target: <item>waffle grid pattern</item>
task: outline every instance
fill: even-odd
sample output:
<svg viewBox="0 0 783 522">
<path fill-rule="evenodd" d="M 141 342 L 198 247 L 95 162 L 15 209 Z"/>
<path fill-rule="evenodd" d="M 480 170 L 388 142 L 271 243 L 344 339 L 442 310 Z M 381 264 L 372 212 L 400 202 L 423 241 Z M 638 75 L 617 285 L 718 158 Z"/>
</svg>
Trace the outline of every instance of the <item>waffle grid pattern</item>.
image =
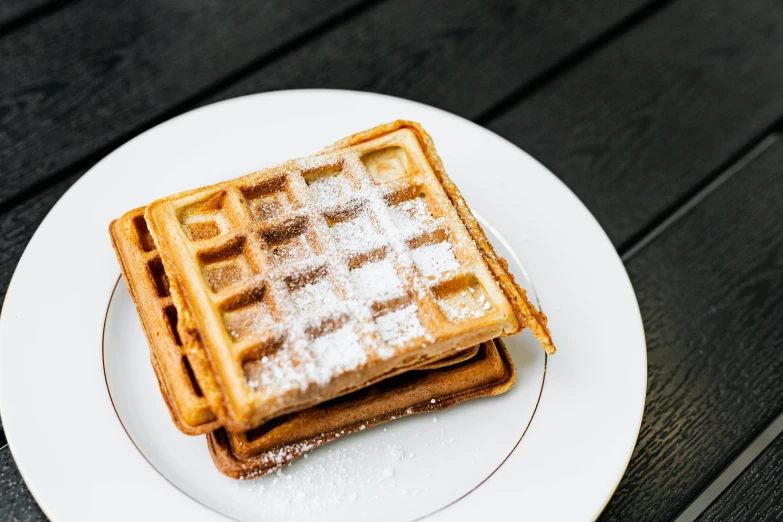
<svg viewBox="0 0 783 522">
<path fill-rule="evenodd" d="M 144 219 L 144 208 L 130 212 L 112 225 L 112 237 L 122 260 L 123 271 L 129 291 L 136 294 L 135 299 L 146 304 L 140 312 L 140 317 L 149 340 L 152 363 L 173 418 L 179 429 L 187 434 L 201 434 L 216 428 L 215 418 L 201 390 L 185 352 L 177 328 L 177 311 L 172 298 L 168 280 L 160 257 Z"/>
<path fill-rule="evenodd" d="M 203 275 L 210 310 L 204 320 L 217 322 L 224 341 L 212 345 L 212 350 L 226 350 L 222 360 L 239 363 L 248 396 L 238 402 L 250 405 L 276 399 L 287 391 L 328 384 L 333 377 L 420 347 L 461 336 L 494 321 L 495 333 L 500 333 L 509 314 L 504 298 L 436 179 L 409 153 L 410 143 L 390 143 L 388 137 L 373 150 L 343 150 L 299 160 L 230 182 L 169 199 L 178 230 L 188 251 L 183 264 Z M 400 287 L 395 294 L 359 295 L 351 282 L 352 272 L 377 262 L 392 270 L 378 282 Z M 409 361 L 396 359 L 396 367 L 416 361 L 414 353 Z"/>
</svg>

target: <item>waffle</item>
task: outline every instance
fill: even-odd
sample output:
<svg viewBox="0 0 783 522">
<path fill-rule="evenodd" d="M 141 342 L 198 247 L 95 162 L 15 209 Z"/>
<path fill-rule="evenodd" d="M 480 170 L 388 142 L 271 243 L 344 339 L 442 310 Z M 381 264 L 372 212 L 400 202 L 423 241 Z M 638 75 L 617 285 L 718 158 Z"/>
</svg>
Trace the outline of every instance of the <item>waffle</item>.
<svg viewBox="0 0 783 522">
<path fill-rule="evenodd" d="M 402 120 L 398 120 L 353 135 L 337 142 L 326 150 L 334 150 L 349 147 L 365 155 L 377 151 L 373 156 L 369 166 L 373 171 L 373 179 L 391 178 L 398 167 L 378 150 L 384 141 L 394 141 L 390 137 L 399 131 L 406 129 L 415 136 L 432 173 L 452 205 L 459 219 L 464 226 L 496 281 L 512 304 L 515 313 L 520 322 L 520 329 L 529 327 L 548 355 L 553 355 L 556 351 L 547 323 L 547 316 L 532 304 L 527 297 L 526 291 L 516 284 L 513 274 L 509 273 L 507 261 L 496 253 L 457 187 L 449 177 L 436 150 L 432 139 L 418 123 Z"/>
<path fill-rule="evenodd" d="M 174 300 L 178 298 L 178 289 L 171 287 L 144 219 L 144 207 L 129 212 L 111 224 L 110 233 L 128 288 L 138 312 L 150 349 L 150 358 L 162 395 L 177 428 L 184 433 L 194 435 L 211 432 L 220 426 L 202 391 L 211 392 L 213 401 L 221 400 L 203 351 L 196 340 L 189 354 L 185 352 L 178 329 L 180 328 Z M 479 351 L 477 346 L 448 355 L 443 359 L 434 361 L 416 369 L 431 369 L 455 364 L 472 357 Z"/>
<path fill-rule="evenodd" d="M 187 334 L 184 346 L 200 346 L 219 392 L 206 395 L 221 425 L 232 432 L 245 431 L 274 418 L 350 392 L 452 352 L 530 326 L 549 353 L 554 351 L 543 314 L 534 309 L 508 272 L 506 262 L 496 255 L 456 189 L 445 174 L 429 137 L 415 124 L 397 122 L 345 139 L 329 151 L 230 181 L 157 200 L 146 209 L 146 220 L 172 284 L 176 306 Z"/>
<path fill-rule="evenodd" d="M 162 394 L 170 411 L 172 419 L 181 432 L 193 435 L 211 432 L 220 426 L 208 404 L 195 377 L 192 367 L 183 349 L 182 343 L 177 331 L 177 310 L 173 303 L 169 283 L 159 256 L 143 216 L 144 207 L 127 213 L 121 218 L 112 222 L 110 229 L 111 238 L 129 290 L 135 305 L 150 348 L 150 358 Z"/>
<path fill-rule="evenodd" d="M 234 478 L 250 478 L 265 475 L 283 467 L 312 449 L 340 437 L 404 416 L 444 409 L 469 399 L 500 394 L 511 388 L 515 381 L 515 369 L 501 340 L 483 343 L 477 354 L 466 362 L 440 369 L 406 373 L 306 410 L 277 419 L 240 437 L 219 430 L 207 436 L 209 449 L 216 467 L 223 473 Z"/>
</svg>

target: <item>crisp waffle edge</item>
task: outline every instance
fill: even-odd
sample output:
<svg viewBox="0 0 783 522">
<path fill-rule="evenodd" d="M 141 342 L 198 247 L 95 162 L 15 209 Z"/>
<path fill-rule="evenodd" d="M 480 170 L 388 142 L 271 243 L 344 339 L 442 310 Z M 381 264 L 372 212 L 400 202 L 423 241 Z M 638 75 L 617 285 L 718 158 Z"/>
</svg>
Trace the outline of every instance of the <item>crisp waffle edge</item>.
<svg viewBox="0 0 783 522">
<path fill-rule="evenodd" d="M 362 424 L 363 428 L 356 426 L 352 428 L 340 428 L 341 434 L 327 433 L 315 440 L 302 441 L 273 450 L 278 451 L 285 450 L 292 456 L 279 462 L 275 461 L 270 464 L 269 459 L 263 455 L 244 459 L 236 456 L 232 450 L 228 433 L 221 429 L 207 435 L 207 445 L 214 464 L 221 473 L 236 479 L 248 479 L 260 477 L 274 472 L 297 459 L 312 449 L 328 443 L 340 437 L 399 418 L 414 414 L 443 410 L 460 403 L 476 398 L 498 395 L 507 392 L 516 383 L 516 369 L 503 341 L 498 338 L 483 344 L 491 345 L 496 349 L 508 372 L 504 381 L 473 389 L 465 390 L 450 397 L 446 397 L 433 404 L 429 402 L 412 404 L 401 410 L 389 412 L 385 415 L 366 420 Z"/>
<path fill-rule="evenodd" d="M 506 333 L 512 335 L 519 332 L 526 324 L 532 330 L 547 354 L 554 354 L 556 350 L 547 324 L 548 320 L 545 314 L 539 310 L 529 301 L 526 291 L 517 284 L 513 275 L 509 270 L 507 261 L 496 253 L 459 190 L 447 174 L 430 135 L 425 131 L 419 123 L 405 120 L 397 120 L 349 136 L 338 141 L 326 148 L 327 152 L 356 145 L 405 128 L 414 132 L 437 178 L 440 182 L 447 196 L 452 203 L 461 221 L 474 241 L 486 264 L 512 305 L 521 329 Z"/>
</svg>

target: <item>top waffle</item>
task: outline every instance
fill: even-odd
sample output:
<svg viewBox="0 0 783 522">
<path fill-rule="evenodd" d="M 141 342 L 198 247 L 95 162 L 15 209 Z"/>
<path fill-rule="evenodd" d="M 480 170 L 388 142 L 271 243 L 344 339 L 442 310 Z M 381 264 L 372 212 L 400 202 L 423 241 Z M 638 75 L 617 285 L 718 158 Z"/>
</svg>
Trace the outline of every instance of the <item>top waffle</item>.
<svg viewBox="0 0 783 522">
<path fill-rule="evenodd" d="M 443 169 L 428 136 L 417 125 L 398 122 L 346 139 L 329 151 L 226 182 L 152 202 L 145 215 L 166 270 L 182 293 L 182 319 L 194 329 L 207 354 L 224 397 L 223 412 L 217 415 L 229 430 L 249 429 L 271 418 L 343 394 L 459 348 L 466 348 L 499 336 L 513 334 L 530 324 L 550 353 L 554 349 L 545 326 L 546 318 L 532 307 L 494 252 Z"/>
</svg>

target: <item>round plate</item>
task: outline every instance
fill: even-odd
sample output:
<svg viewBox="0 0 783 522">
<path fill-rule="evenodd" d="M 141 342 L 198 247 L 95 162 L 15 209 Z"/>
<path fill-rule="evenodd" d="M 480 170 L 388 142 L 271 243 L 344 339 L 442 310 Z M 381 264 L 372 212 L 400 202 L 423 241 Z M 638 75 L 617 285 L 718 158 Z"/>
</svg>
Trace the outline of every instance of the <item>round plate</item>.
<svg viewBox="0 0 783 522">
<path fill-rule="evenodd" d="M 357 520 L 469 520 L 512 513 L 534 520 L 589 520 L 597 517 L 615 489 L 628 463 L 640 426 L 646 387 L 646 349 L 638 306 L 623 265 L 599 225 L 581 203 L 555 176 L 515 146 L 473 123 L 431 107 L 386 96 L 340 91 L 311 90 L 268 93 L 223 102 L 177 117 L 128 142 L 91 169 L 56 204 L 27 247 L 8 289 L 0 323 L 0 400 L 6 436 L 21 473 L 45 513 L 55 521 L 167 519 L 212 520 L 324 519 Z M 502 253 L 519 261 L 530 275 L 559 352 L 547 360 L 528 331 L 507 341 L 519 373 L 517 386 L 504 396 L 474 400 L 446 411 L 398 420 L 328 444 L 273 476 L 240 483 L 222 476 L 212 466 L 202 437 L 184 437 L 172 426 L 147 360 L 148 351 L 109 240 L 108 223 L 123 213 L 167 194 L 229 178 L 313 152 L 348 134 L 400 118 L 418 121 L 430 132 L 448 171 Z"/>
</svg>

